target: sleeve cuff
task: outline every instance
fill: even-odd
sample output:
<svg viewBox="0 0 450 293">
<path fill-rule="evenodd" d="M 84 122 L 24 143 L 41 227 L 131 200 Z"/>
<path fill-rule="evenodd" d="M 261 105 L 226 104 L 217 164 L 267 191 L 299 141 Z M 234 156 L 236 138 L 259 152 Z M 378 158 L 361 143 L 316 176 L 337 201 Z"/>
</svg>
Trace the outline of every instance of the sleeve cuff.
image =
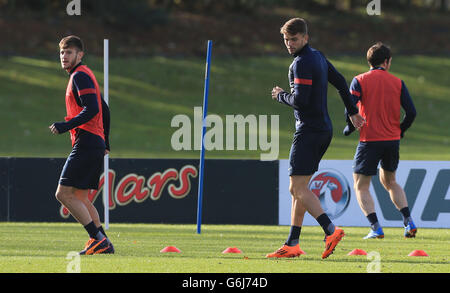
<svg viewBox="0 0 450 293">
<path fill-rule="evenodd" d="M 351 116 L 359 113 L 359 112 L 358 108 L 353 106 L 354 107 L 352 107 L 349 109 L 347 109 L 348 116 Z"/>
<path fill-rule="evenodd" d="M 69 130 L 67 126 L 67 123 L 65 122 L 57 122 L 55 123 L 54 124 L 54 125 L 58 131 L 59 135 L 60 134 L 67 132 Z"/>
</svg>

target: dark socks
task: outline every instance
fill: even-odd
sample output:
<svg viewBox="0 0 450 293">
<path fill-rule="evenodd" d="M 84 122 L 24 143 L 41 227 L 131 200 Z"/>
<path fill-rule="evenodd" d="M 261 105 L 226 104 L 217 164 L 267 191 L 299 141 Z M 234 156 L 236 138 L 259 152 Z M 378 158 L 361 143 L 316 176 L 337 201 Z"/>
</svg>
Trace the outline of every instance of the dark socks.
<svg viewBox="0 0 450 293">
<path fill-rule="evenodd" d="M 380 227 L 376 213 L 375 212 L 368 215 L 367 214 L 367 219 L 368 219 L 371 225 L 371 229 L 375 231 L 379 229 Z"/>
<path fill-rule="evenodd" d="M 102 226 L 98 227 L 98 229 L 107 239 L 108 237 L 105 232 Z"/>
<path fill-rule="evenodd" d="M 409 221 L 410 223 L 412 220 L 410 214 L 410 212 L 409 207 L 405 207 L 401 209 L 400 208 L 401 215 L 402 213 L 403 221 L 404 225 L 407 226 Z"/>
<path fill-rule="evenodd" d="M 316 219 L 324 231 L 326 235 L 330 235 L 334 233 L 335 227 L 334 225 L 329 218 L 325 212 L 318 217 Z"/>
<path fill-rule="evenodd" d="M 301 226 L 291 226 L 290 232 L 287 240 L 285 244 L 289 246 L 294 246 L 298 244 L 301 230 Z"/>
<path fill-rule="evenodd" d="M 100 232 L 99 228 L 97 228 L 93 221 L 91 222 L 85 226 L 84 227 L 88 233 L 90 237 L 91 238 L 95 238 L 93 239 L 99 240 L 103 239 L 105 237 L 103 233 L 101 232 Z"/>
</svg>

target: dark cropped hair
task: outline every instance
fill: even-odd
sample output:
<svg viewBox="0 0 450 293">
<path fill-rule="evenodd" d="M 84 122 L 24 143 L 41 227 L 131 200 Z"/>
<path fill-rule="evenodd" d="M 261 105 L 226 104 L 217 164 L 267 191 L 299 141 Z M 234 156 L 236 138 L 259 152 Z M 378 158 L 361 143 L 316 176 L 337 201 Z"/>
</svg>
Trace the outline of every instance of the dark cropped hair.
<svg viewBox="0 0 450 293">
<path fill-rule="evenodd" d="M 280 32 L 282 34 L 295 35 L 298 33 L 302 34 L 306 34 L 308 33 L 308 29 L 307 24 L 305 20 L 301 18 L 293 18 L 288 21 L 281 27 Z"/>
<path fill-rule="evenodd" d="M 367 60 L 372 67 L 378 66 L 382 64 L 386 60 L 391 58 L 391 51 L 389 47 L 385 45 L 381 42 L 377 42 L 377 43 L 370 47 L 368 51 L 367 52 Z"/>
</svg>

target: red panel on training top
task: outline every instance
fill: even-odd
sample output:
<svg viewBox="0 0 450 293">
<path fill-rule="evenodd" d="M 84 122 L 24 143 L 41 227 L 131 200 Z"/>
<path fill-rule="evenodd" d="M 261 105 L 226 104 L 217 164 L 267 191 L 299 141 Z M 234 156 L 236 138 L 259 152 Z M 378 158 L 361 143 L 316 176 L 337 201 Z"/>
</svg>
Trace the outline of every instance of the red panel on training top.
<svg viewBox="0 0 450 293">
<path fill-rule="evenodd" d="M 96 91 L 96 89 L 90 88 L 88 89 L 84 89 L 79 91 L 78 94 L 80 96 L 90 94 L 94 94 L 98 93 Z"/>
<path fill-rule="evenodd" d="M 295 78 L 294 80 L 294 84 L 312 85 L 312 81 L 311 79 L 307 79 Z"/>
<path fill-rule="evenodd" d="M 102 114 L 102 106 L 100 88 L 92 71 L 85 65 L 82 65 L 77 67 L 75 71 L 71 74 L 69 82 L 66 91 L 66 109 L 67 115 L 65 118 L 66 122 L 70 120 L 77 116 L 83 109 L 83 108 L 76 103 L 74 95 L 72 91 L 72 87 L 73 77 L 76 72 L 80 71 L 86 73 L 92 80 L 95 86 L 95 89 L 86 89 L 79 91 L 79 95 L 94 93 L 97 97 L 97 100 L 100 110 L 93 118 L 86 123 L 81 125 L 77 127 L 90 132 L 99 136 L 104 139 L 103 119 Z M 72 143 L 72 147 L 75 143 L 76 135 L 76 128 L 70 130 L 70 132 Z"/>
<path fill-rule="evenodd" d="M 400 129 L 401 103 L 400 99 L 402 86 L 402 81 L 393 75 L 383 70 L 372 70 L 356 77 L 361 87 L 361 102 L 359 106 L 361 115 L 366 119 L 366 123 L 362 128 L 360 132 L 360 141 L 376 141 L 399 140 L 401 131 Z"/>
<path fill-rule="evenodd" d="M 360 95 L 360 92 L 352 90 L 351 89 L 351 94 L 355 96 L 360 97 L 361 93 Z"/>
</svg>

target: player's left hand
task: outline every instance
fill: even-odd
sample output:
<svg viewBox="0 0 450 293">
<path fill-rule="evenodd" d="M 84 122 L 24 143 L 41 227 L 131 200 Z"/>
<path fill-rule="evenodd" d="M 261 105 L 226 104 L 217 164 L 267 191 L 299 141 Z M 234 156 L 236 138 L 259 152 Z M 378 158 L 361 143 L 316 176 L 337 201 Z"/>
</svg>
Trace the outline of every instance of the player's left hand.
<svg viewBox="0 0 450 293">
<path fill-rule="evenodd" d="M 59 132 L 55 125 L 56 124 L 51 124 L 53 125 L 49 126 L 50 131 L 54 134 L 59 134 Z"/>
<path fill-rule="evenodd" d="M 273 88 L 271 93 L 272 95 L 272 99 L 276 100 L 279 98 L 277 98 L 279 93 L 284 91 L 283 89 L 277 86 Z"/>
<path fill-rule="evenodd" d="M 359 131 L 362 128 L 366 121 L 359 113 L 349 116 L 350 119 L 355 128 Z"/>
</svg>

